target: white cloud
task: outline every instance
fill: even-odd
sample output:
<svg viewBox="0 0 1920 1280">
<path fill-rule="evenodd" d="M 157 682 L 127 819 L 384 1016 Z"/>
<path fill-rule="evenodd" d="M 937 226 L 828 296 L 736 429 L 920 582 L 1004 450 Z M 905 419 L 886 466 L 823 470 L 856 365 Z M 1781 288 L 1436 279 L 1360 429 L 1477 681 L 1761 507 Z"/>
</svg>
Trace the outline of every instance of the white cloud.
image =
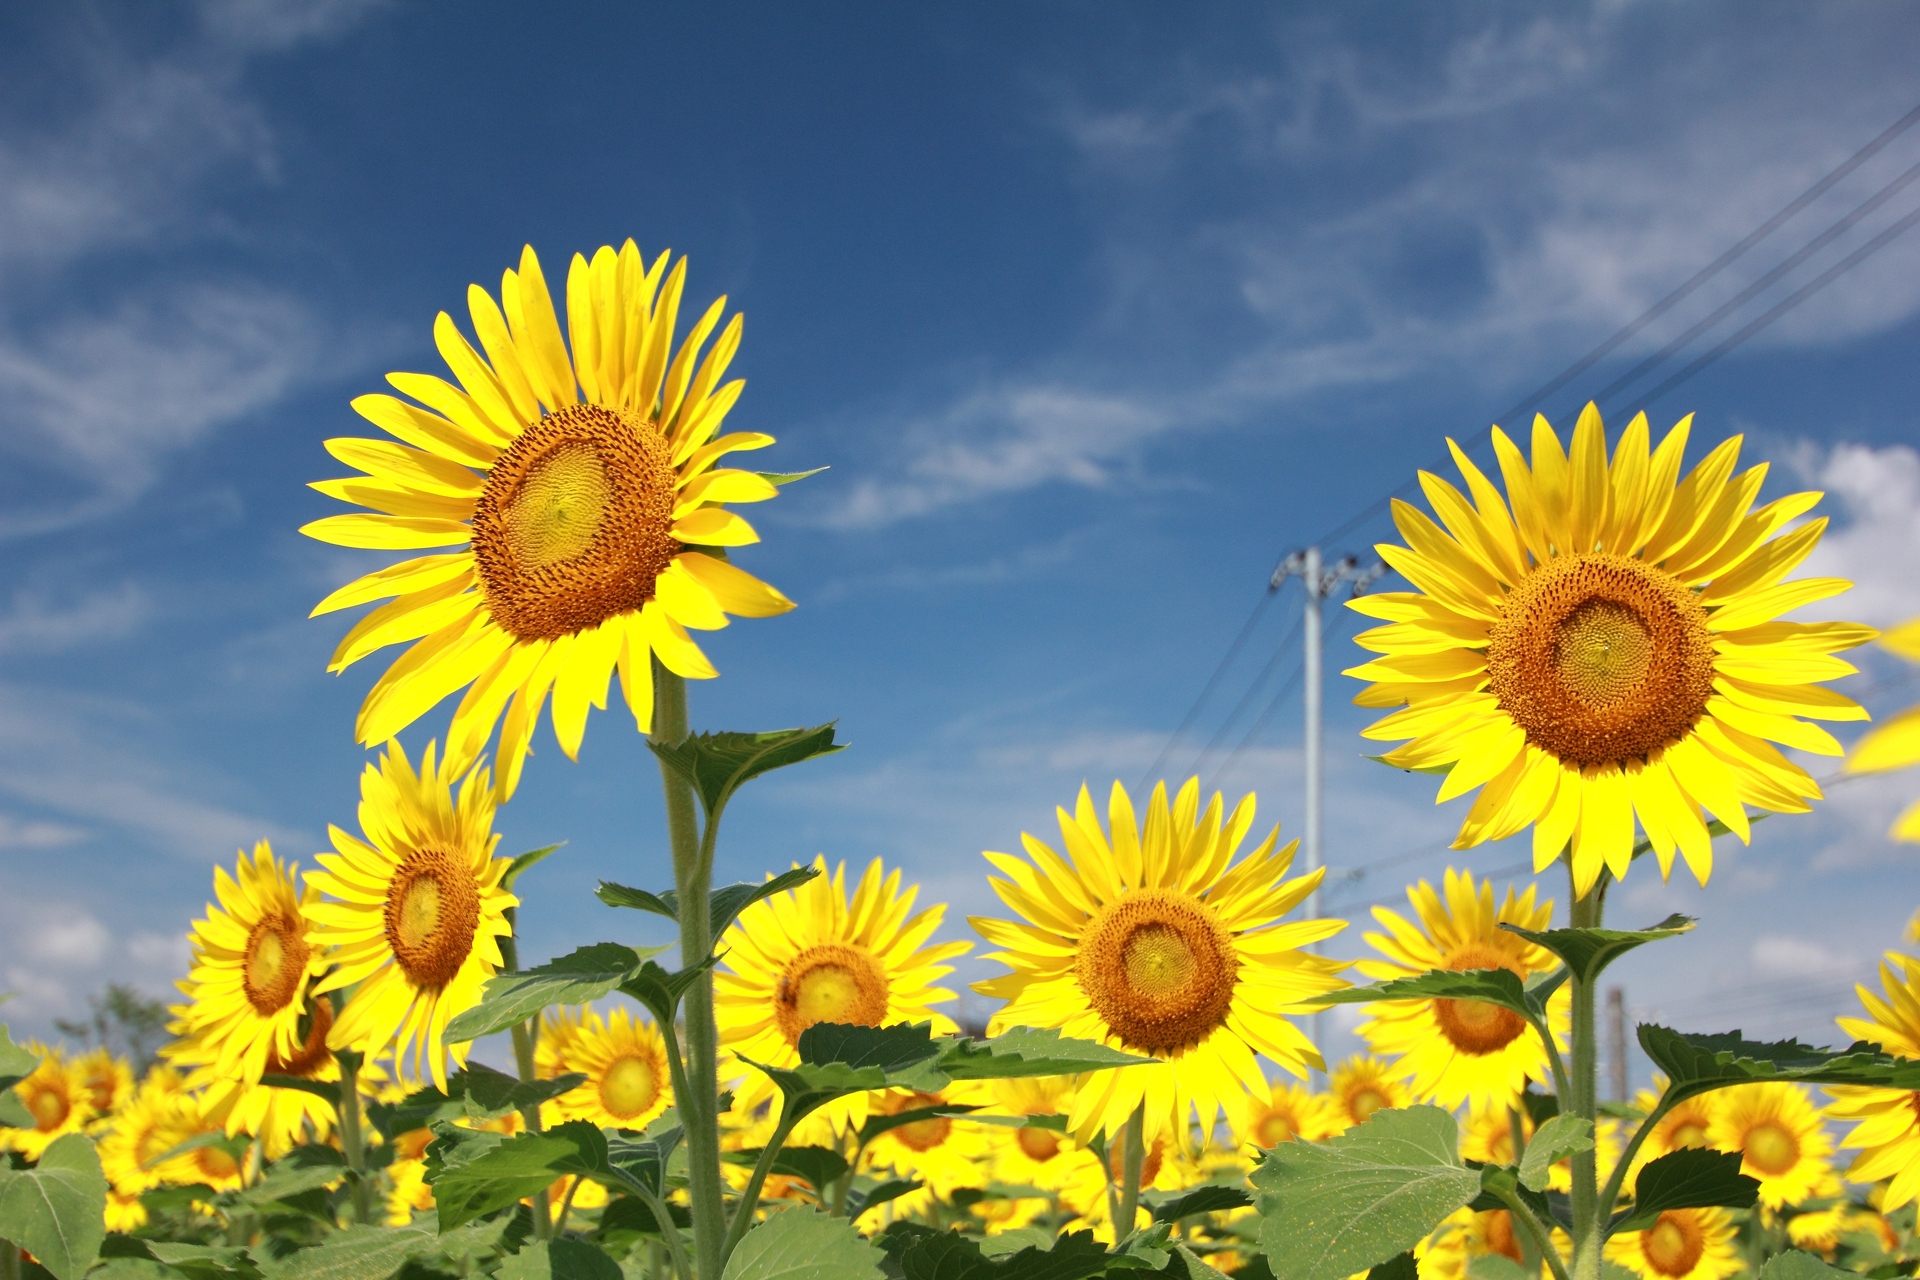
<svg viewBox="0 0 1920 1280">
<path fill-rule="evenodd" d="M 1825 490 L 1839 518 L 1806 562 L 1805 573 L 1849 578 L 1856 586 L 1842 600 L 1845 616 L 1882 627 L 1920 614 L 1920 452 L 1905 444 L 1880 448 L 1844 443 L 1825 448 L 1807 443 L 1792 455 L 1796 469 Z"/>
<path fill-rule="evenodd" d="M 1750 955 L 1754 971 L 1766 975 L 1807 979 L 1852 976 L 1865 967 L 1858 958 L 1840 954 L 1820 942 L 1793 936 L 1769 934 L 1752 940 Z"/>
<path fill-rule="evenodd" d="M 10 814 L 0 813 L 0 849 L 47 849 L 72 844 L 86 837 L 86 828 L 45 820 L 26 819 Z"/>
<path fill-rule="evenodd" d="M 92 641 L 115 639 L 128 635 L 151 613 L 151 602 L 145 592 L 130 582 L 116 588 L 87 592 L 69 604 L 55 604 L 42 592 L 16 591 L 10 608 L 0 613 L 0 654 L 55 653 Z"/>
<path fill-rule="evenodd" d="M 44 917 L 25 931 L 23 954 L 31 959 L 61 967 L 91 968 L 98 966 L 108 953 L 112 939 L 105 925 L 88 913 L 70 910 L 53 912 L 51 919 Z"/>
</svg>

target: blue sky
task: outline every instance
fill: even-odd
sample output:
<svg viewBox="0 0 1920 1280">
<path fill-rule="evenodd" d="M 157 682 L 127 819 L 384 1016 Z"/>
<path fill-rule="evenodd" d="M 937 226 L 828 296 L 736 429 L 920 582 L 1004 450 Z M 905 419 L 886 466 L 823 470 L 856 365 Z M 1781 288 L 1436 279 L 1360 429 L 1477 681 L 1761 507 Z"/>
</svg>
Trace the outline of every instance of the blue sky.
<svg viewBox="0 0 1920 1280">
<path fill-rule="evenodd" d="M 1482 453 L 1491 417 L 1624 324 L 1920 101 L 1920 26 L 1898 5 L 1239 6 L 463 6 L 205 0 L 204 4 L 13 6 L 0 13 L 0 977 L 14 1023 L 36 1032 L 114 977 L 160 991 L 184 964 L 183 928 L 209 895 L 211 866 L 262 835 L 307 861 L 357 798 L 353 710 L 385 660 L 323 674 L 344 619 L 307 620 L 310 604 L 370 562 L 295 533 L 333 504 L 302 485 L 339 472 L 319 441 L 363 429 L 346 405 L 393 369 L 438 371 L 429 326 L 533 243 L 549 265 L 624 237 L 689 254 L 693 296 L 727 293 L 748 318 L 734 426 L 778 435 L 769 466 L 833 468 L 754 513 L 766 542 L 741 557 L 801 607 L 709 638 L 722 679 L 693 691 L 698 726 L 761 729 L 837 718 L 854 749 L 756 785 L 732 811 L 720 873 L 738 879 L 812 855 L 903 863 L 952 917 L 993 909 L 978 852 L 1052 830 L 1052 805 L 1146 773 L 1260 595 L 1275 560 L 1442 458 L 1447 433 Z M 1696 410 L 1695 452 L 1736 431 L 1774 465 L 1768 494 L 1819 486 L 1837 523 L 1817 567 L 1861 582 L 1836 612 L 1880 624 L 1920 611 L 1919 236 L 1900 240 L 1652 407 L 1657 427 Z M 1819 1035 L 1920 899 L 1914 854 L 1882 839 L 1912 777 L 1843 786 L 1817 815 L 1765 823 L 1750 850 L 1724 847 L 1709 890 L 1634 873 L 1615 918 L 1697 911 L 1702 931 L 1620 971 L 1634 1009 L 1700 1027 Z M 653 760 L 620 716 L 597 715 L 577 765 L 544 740 L 501 824 L 507 849 L 571 842 L 525 882 L 530 953 L 649 930 L 587 896 L 596 878 L 667 883 Z M 1346 910 L 1440 873 L 1459 806 L 1433 807 L 1434 783 L 1362 761 L 1349 680 L 1329 679 L 1328 862 L 1346 868 L 1423 849 L 1328 896 Z M 1920 158 L 1920 129 L 1902 137 L 1674 313 L 1547 402 L 1555 421 Z M 1297 833 L 1301 792 L 1297 696 L 1223 769 L 1244 716 L 1200 770 Z M 1280 596 L 1167 771 L 1180 778 L 1288 629 L 1298 597 Z M 1661 371 L 1668 372 L 1907 212 L 1908 190 Z M 1915 700 L 1894 664 L 1870 656 L 1855 683 L 1878 713 Z M 1523 855 L 1495 846 L 1453 860 L 1498 869 Z M 1377 520 L 1331 550 L 1362 553 L 1388 530 Z M 444 725 L 444 708 L 406 735 L 414 749 Z M 1355 660 L 1341 621 L 1329 666 Z"/>
</svg>

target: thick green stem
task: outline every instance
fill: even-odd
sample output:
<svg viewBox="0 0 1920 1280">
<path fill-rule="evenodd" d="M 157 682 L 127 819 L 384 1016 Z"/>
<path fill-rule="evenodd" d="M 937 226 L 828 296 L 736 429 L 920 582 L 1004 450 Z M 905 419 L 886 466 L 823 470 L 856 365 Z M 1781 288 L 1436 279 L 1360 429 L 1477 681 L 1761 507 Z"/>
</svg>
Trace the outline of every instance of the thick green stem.
<svg viewBox="0 0 1920 1280">
<path fill-rule="evenodd" d="M 717 1041 L 711 975 L 703 972 L 688 988 L 682 1004 L 686 1044 L 686 1093 L 676 1097 L 688 1147 L 688 1180 L 695 1256 L 703 1280 L 719 1280 L 724 1263 L 726 1223 L 721 1177 L 717 1112 Z M 709 914 L 712 844 L 702 840 L 692 786 L 663 761 L 661 767 L 667 821 L 675 873 L 682 968 L 704 964 L 712 948 Z M 689 733 L 685 683 L 681 677 L 666 670 L 656 659 L 653 664 L 655 695 L 653 739 L 665 745 L 683 742 Z"/>
<path fill-rule="evenodd" d="M 340 1071 L 339 1133 L 344 1156 L 351 1175 L 348 1180 L 355 1221 L 359 1224 L 375 1224 L 372 1203 L 372 1186 L 367 1178 L 358 1076 L 363 1057 L 357 1052 L 342 1050 L 334 1055 Z"/>
<path fill-rule="evenodd" d="M 748 1182 L 735 1207 L 734 1216 L 719 1257 L 719 1264 L 712 1273 L 717 1276 L 724 1268 L 727 1260 L 752 1225 L 762 1187 L 796 1121 L 789 1119 L 784 1115 L 757 1160 Z"/>
<path fill-rule="evenodd" d="M 1624 1180 L 1643 1144 L 1671 1108 L 1664 1096 L 1642 1122 L 1618 1158 L 1613 1171 L 1600 1195 L 1596 1211 L 1603 1222 L 1610 1219 L 1624 1184 Z"/>
<path fill-rule="evenodd" d="M 1129 1118 L 1125 1130 L 1121 1187 L 1115 1227 L 1116 1245 L 1134 1232 L 1141 1188 L 1141 1177 L 1145 1161 L 1144 1126 L 1144 1102 Z"/>
<path fill-rule="evenodd" d="M 1509 1130 L 1512 1148 L 1512 1161 L 1515 1166 L 1519 1165 L 1525 1155 L 1527 1140 L 1524 1118 L 1520 1107 L 1510 1106 L 1508 1110 Z M 1538 1277 L 1543 1257 L 1540 1246 L 1531 1233 L 1523 1233 L 1518 1241 L 1522 1256 L 1522 1268 L 1530 1279 Z"/>
<path fill-rule="evenodd" d="M 518 1078 L 524 1083 L 531 1083 L 537 1078 L 535 1055 L 538 1023 L 535 1018 L 511 1027 L 511 1036 Z M 536 1238 L 544 1240 L 553 1236 L 549 1191 L 543 1188 L 531 1196 L 533 1226 Z M 501 941 L 502 972 L 518 972 L 517 933 L 517 908 L 506 908 L 504 913 L 510 932 Z M 538 1103 L 522 1109 L 520 1113 L 529 1132 L 542 1132 L 543 1126 Z"/>
<path fill-rule="evenodd" d="M 1536 1257 L 1528 1273 L 1537 1275 L 1539 1258 L 1543 1256 L 1556 1280 L 1570 1280 L 1568 1272 L 1552 1242 L 1550 1233 L 1515 1192 L 1495 1192 L 1508 1207 L 1510 1220 L 1522 1228 L 1521 1239 L 1524 1253 L 1530 1253 Z"/>
<path fill-rule="evenodd" d="M 1597 1095 L 1596 990 L 1593 983 L 1577 973 L 1570 975 L 1572 1055 L 1567 1096 L 1562 1098 L 1563 1108 L 1593 1124 L 1597 1123 Z M 1599 1214 L 1596 1151 L 1591 1148 L 1572 1157 L 1573 1280 L 1599 1280 L 1602 1270 L 1603 1220 Z M 1600 928 L 1603 903 L 1601 886 L 1596 885 L 1587 897 L 1573 900 L 1569 919 L 1573 928 Z"/>
</svg>

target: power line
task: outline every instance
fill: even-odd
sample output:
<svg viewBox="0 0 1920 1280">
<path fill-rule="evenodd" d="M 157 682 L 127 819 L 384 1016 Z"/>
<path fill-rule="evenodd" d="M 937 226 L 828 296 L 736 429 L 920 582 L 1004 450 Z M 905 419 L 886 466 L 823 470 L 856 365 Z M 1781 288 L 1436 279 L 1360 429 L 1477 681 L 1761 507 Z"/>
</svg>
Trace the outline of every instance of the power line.
<svg viewBox="0 0 1920 1280">
<path fill-rule="evenodd" d="M 1196 758 L 1189 772 L 1196 775 L 1202 771 L 1207 761 L 1223 742 L 1239 718 L 1257 695 L 1299 637 L 1302 626 L 1302 618 L 1296 618 L 1294 624 L 1283 637 L 1268 662 L 1243 693 L 1231 712 Z M 1297 678 L 1297 669 L 1291 679 Z"/>
<path fill-rule="evenodd" d="M 1136 789 L 1141 792 L 1161 771 L 1178 742 L 1192 726 L 1203 707 L 1252 634 L 1264 613 L 1278 595 L 1278 585 L 1270 585 L 1269 589 L 1259 600 L 1174 733 L 1168 740 Z"/>
<path fill-rule="evenodd" d="M 1229 772 L 1236 761 L 1254 743 L 1283 704 L 1303 674 L 1305 665 L 1304 660 L 1295 667 L 1281 687 L 1220 767 L 1215 771 L 1207 789 L 1212 790 L 1215 782 Z M 1341 638 L 1336 634 L 1328 638 L 1336 639 Z"/>
</svg>

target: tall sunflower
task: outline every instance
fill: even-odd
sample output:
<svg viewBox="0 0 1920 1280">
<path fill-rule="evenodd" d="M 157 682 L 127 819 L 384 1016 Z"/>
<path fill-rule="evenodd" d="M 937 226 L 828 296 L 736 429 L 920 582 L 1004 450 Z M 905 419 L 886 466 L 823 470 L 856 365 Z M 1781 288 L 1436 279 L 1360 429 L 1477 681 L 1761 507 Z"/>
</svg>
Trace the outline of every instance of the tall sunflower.
<svg viewBox="0 0 1920 1280">
<path fill-rule="evenodd" d="M 1223 1111 L 1236 1131 L 1244 1128 L 1248 1091 L 1267 1089 L 1256 1055 L 1263 1054 L 1298 1074 L 1321 1062 L 1316 1048 L 1284 1015 L 1308 1010 L 1312 997 L 1349 985 L 1337 975 L 1345 962 L 1322 959 L 1304 948 L 1345 928 L 1342 920 L 1279 922 L 1319 885 L 1321 871 L 1284 881 L 1298 841 L 1276 851 L 1278 828 L 1236 864 L 1233 857 L 1255 821 L 1255 796 L 1247 795 L 1225 819 L 1219 792 L 1201 812 L 1199 779 L 1193 778 L 1169 805 L 1164 783 L 1154 788 L 1143 829 L 1124 786 L 1114 783 L 1108 807 L 1109 836 L 1083 784 L 1073 814 L 1056 810 L 1067 856 L 1022 833 L 1028 860 L 990 851 L 984 855 L 999 873 L 990 883 L 1019 921 L 972 917 L 971 924 L 1000 950 L 986 957 L 1006 963 L 1013 972 L 974 984 L 974 991 L 1007 1001 L 990 1022 L 989 1031 L 1020 1025 L 1058 1029 L 1066 1036 L 1095 1040 L 1165 1063 L 1093 1073 L 1076 1092 L 1069 1124 L 1077 1134 L 1116 1133 L 1142 1105 L 1147 1139 L 1172 1128 L 1183 1131 L 1195 1110 L 1204 1132 Z"/>
<path fill-rule="evenodd" d="M 397 1066 L 412 1049 L 414 1073 L 426 1072 L 444 1090 L 447 1058 L 464 1064 L 467 1046 L 444 1043 L 444 1027 L 460 1012 L 478 1003 L 481 987 L 502 965 L 498 939 L 512 932 L 504 913 L 519 902 L 501 883 L 511 860 L 491 856 L 499 838 L 491 829 L 497 798 L 484 767 L 467 772 L 452 758 L 435 765 L 435 745 L 429 742 L 416 775 L 396 739 L 377 768 L 370 763 L 362 774 L 359 819 L 365 840 L 330 825 L 334 851 L 316 855 L 322 869 L 306 873 L 307 884 L 335 898 L 306 905 L 313 945 L 333 948 L 334 970 L 314 988 L 319 992 L 355 988 L 326 1038 L 330 1048 L 359 1050 L 376 1059 L 391 1051 Z"/>
<path fill-rule="evenodd" d="M 1408 1086 L 1392 1072 L 1387 1062 L 1364 1054 L 1355 1054 L 1330 1073 L 1328 1096 L 1329 1117 L 1335 1133 L 1343 1131 L 1366 1121 L 1375 1111 L 1412 1106 L 1415 1100 Z"/>
<path fill-rule="evenodd" d="M 35 1122 L 31 1128 L 0 1127 L 0 1150 L 15 1150 L 31 1160 L 37 1160 L 49 1144 L 68 1133 L 84 1132 L 95 1116 L 90 1089 L 61 1048 L 30 1040 L 24 1049 L 39 1060 L 34 1070 L 16 1083 L 12 1090 Z"/>
<path fill-rule="evenodd" d="M 721 1051 L 771 1066 L 795 1066 L 800 1032 L 819 1022 L 874 1026 L 931 1020 L 936 1034 L 953 1033 L 954 1023 L 931 1006 L 955 998 L 952 991 L 933 985 L 953 969 L 945 962 L 971 949 L 967 942 L 930 943 L 944 919 L 944 903 L 911 915 L 919 887 L 901 887 L 901 870 L 885 871 L 879 858 L 871 863 L 848 899 L 844 863 L 830 869 L 823 855 L 812 864 L 822 874 L 795 889 L 770 896 L 749 906 L 718 944 L 726 966 L 715 973 L 715 1012 Z M 749 1110 L 774 1097 L 777 1088 L 763 1072 L 743 1067 L 734 1107 Z M 867 1094 L 855 1094 L 822 1109 L 836 1123 L 861 1123 L 867 1113 Z"/>
<path fill-rule="evenodd" d="M 1547 1079 L 1549 1065 L 1545 1046 L 1519 1015 L 1494 1004 L 1472 1000 L 1430 999 L 1375 1002 L 1357 1031 L 1375 1052 L 1396 1058 L 1395 1070 L 1410 1080 L 1416 1095 L 1450 1109 L 1469 1101 L 1482 1104 L 1513 1099 L 1529 1079 Z M 1445 870 L 1442 893 L 1424 879 L 1407 891 L 1417 924 L 1382 906 L 1372 912 L 1386 933 L 1367 933 L 1364 939 L 1386 959 L 1361 959 L 1354 966 L 1371 978 L 1386 980 L 1437 970 L 1507 969 L 1525 981 L 1560 965 L 1554 954 L 1499 926 L 1509 923 L 1535 932 L 1551 926 L 1553 900 L 1536 905 L 1534 885 L 1517 896 L 1511 885 L 1497 909 L 1492 882 L 1476 883 L 1470 871 Z M 1563 988 L 1549 1004 L 1549 1027 L 1563 1052 L 1571 995 Z"/>
<path fill-rule="evenodd" d="M 1584 898 L 1605 868 L 1617 880 L 1627 873 L 1638 821 L 1667 875 L 1677 850 L 1703 885 L 1712 869 L 1708 814 L 1748 840 L 1748 805 L 1778 812 L 1805 812 L 1821 788 L 1772 744 L 1840 756 L 1839 744 L 1812 720 L 1865 720 L 1858 704 L 1817 684 L 1856 670 L 1831 654 L 1874 638 L 1871 627 L 1776 620 L 1852 585 L 1836 577 L 1783 581 L 1814 547 L 1827 525 L 1823 517 L 1781 532 L 1816 504 L 1819 493 L 1792 494 L 1751 510 L 1767 471 L 1765 463 L 1735 474 L 1741 439 L 1732 437 L 1679 480 L 1690 415 L 1651 450 L 1644 414 L 1631 421 L 1609 459 L 1600 414 L 1590 403 L 1580 416 L 1568 453 L 1545 418 L 1534 419 L 1531 466 L 1498 426 L 1493 431 L 1507 498 L 1449 441 L 1472 501 L 1444 480 L 1422 471 L 1419 480 L 1441 523 L 1396 499 L 1394 521 L 1409 546 L 1380 545 L 1382 558 L 1419 590 L 1359 597 L 1349 607 L 1387 623 L 1357 638 L 1380 657 L 1345 673 L 1372 682 L 1354 701 L 1361 706 L 1399 709 L 1363 731 L 1369 739 L 1411 741 L 1382 758 L 1400 768 L 1449 769 L 1438 801 L 1481 789 L 1453 845 L 1462 849 L 1532 828 L 1535 869 L 1543 869 L 1570 846 L 1576 894 Z"/>
<path fill-rule="evenodd" d="M 1801 1085 L 1775 1081 L 1742 1085 L 1721 1091 L 1711 1135 L 1712 1145 L 1723 1151 L 1743 1153 L 1742 1172 L 1760 1182 L 1760 1203 L 1771 1209 L 1794 1205 L 1820 1195 L 1833 1178 L 1830 1162 L 1833 1147 L 1819 1111 Z"/>
<path fill-rule="evenodd" d="M 1856 774 L 1886 771 L 1920 763 L 1920 704 L 1907 709 L 1867 734 L 1855 744 L 1846 762 L 1847 772 Z M 1914 618 L 1888 631 L 1878 639 L 1881 647 L 1911 661 L 1920 662 L 1920 618 Z M 1920 801 L 1915 801 L 1898 817 L 1890 833 L 1896 840 L 1920 842 Z M 1915 917 L 1914 937 L 1920 938 L 1920 916 Z"/>
<path fill-rule="evenodd" d="M 555 1109 L 562 1120 L 583 1119 L 597 1126 L 640 1130 L 673 1103 L 666 1044 L 654 1024 L 634 1018 L 628 1009 L 620 1006 L 605 1017 L 588 1010 L 569 1036 L 553 1049 L 553 1076 L 577 1071 L 587 1076 L 586 1083 L 556 1098 Z"/>
<path fill-rule="evenodd" d="M 1746 1268 L 1735 1246 L 1736 1230 L 1730 1214 L 1721 1208 L 1689 1208 L 1664 1211 L 1653 1226 L 1641 1231 L 1619 1233 L 1606 1240 L 1604 1259 L 1624 1266 L 1648 1280 L 1725 1280 Z"/>
<path fill-rule="evenodd" d="M 717 299 L 672 349 L 687 264 L 663 252 L 648 267 L 632 240 L 572 260 L 565 291 L 570 353 L 532 247 L 502 277 L 499 303 L 477 284 L 467 294 L 478 351 L 444 311 L 435 319 L 434 341 L 459 385 L 424 374 L 392 373 L 387 381 L 415 402 L 381 394 L 356 398 L 354 409 L 400 442 L 347 438 L 326 441 L 330 454 L 363 474 L 313 484 L 322 493 L 371 510 L 312 521 L 301 532 L 336 545 L 380 549 L 466 548 L 393 564 L 337 590 L 314 608 L 315 615 L 397 596 L 362 619 L 339 644 L 328 667 L 336 672 L 389 643 L 417 642 L 377 681 L 361 708 L 355 731 L 367 746 L 389 739 L 451 693 L 466 687 L 448 736 L 447 755 L 461 766 L 475 760 L 505 712 L 497 755 L 503 796 L 511 795 L 546 697 L 552 693 L 554 734 L 569 757 L 577 756 L 589 704 L 603 709 L 614 669 L 640 731 L 650 731 L 654 701 L 650 654 L 681 677 L 708 678 L 717 673 L 685 630 L 723 628 L 728 616 L 768 617 L 793 607 L 778 591 L 728 563 L 726 549 L 759 540 L 751 526 L 724 506 L 775 497 L 775 483 L 760 473 L 715 465 L 725 454 L 772 445 L 772 436 L 750 432 L 716 434 L 745 383 L 719 383 L 739 346 L 742 321 L 737 313 L 701 359 L 727 299 Z"/>
<path fill-rule="evenodd" d="M 1861 1149 L 1846 1173 L 1852 1181 L 1867 1182 L 1891 1179 L 1879 1210 L 1885 1214 L 1920 1198 L 1920 1092 L 1857 1086 L 1827 1086 L 1826 1091 L 1833 1099 L 1826 1113 L 1833 1118 L 1858 1122 L 1840 1146 Z M 1836 1020 L 1841 1029 L 1858 1039 L 1878 1043 L 1892 1055 L 1920 1060 L 1920 959 L 1890 953 L 1880 970 L 1884 1000 L 1862 985 L 1855 988 L 1871 1018 L 1842 1017 Z"/>
</svg>

